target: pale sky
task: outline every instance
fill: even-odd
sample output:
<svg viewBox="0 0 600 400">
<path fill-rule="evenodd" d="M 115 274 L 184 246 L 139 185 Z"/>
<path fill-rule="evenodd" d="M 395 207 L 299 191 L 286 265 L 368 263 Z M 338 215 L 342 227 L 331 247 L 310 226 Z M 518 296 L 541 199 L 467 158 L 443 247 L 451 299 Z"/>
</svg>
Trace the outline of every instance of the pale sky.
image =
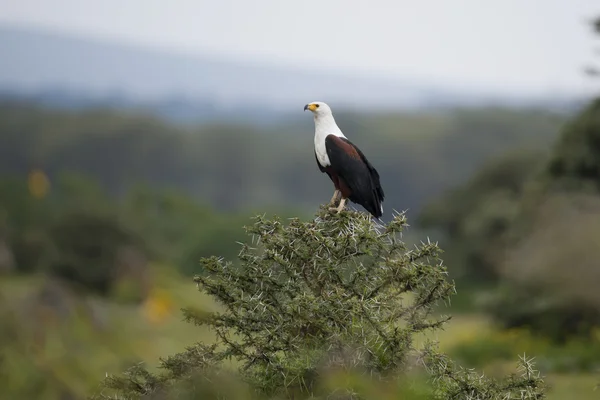
<svg viewBox="0 0 600 400">
<path fill-rule="evenodd" d="M 269 63 L 316 69 L 340 69 L 422 80 L 449 85 L 488 89 L 509 93 L 516 89 L 541 93 L 550 91 L 589 92 L 594 84 L 582 75 L 583 66 L 594 59 L 593 48 L 600 47 L 585 22 L 600 13 L 600 0 L 362 0 L 221 0 L 0 0 L 0 23 L 5 23 L 48 28 L 89 36 L 176 50 L 194 54 L 217 54 Z"/>
</svg>

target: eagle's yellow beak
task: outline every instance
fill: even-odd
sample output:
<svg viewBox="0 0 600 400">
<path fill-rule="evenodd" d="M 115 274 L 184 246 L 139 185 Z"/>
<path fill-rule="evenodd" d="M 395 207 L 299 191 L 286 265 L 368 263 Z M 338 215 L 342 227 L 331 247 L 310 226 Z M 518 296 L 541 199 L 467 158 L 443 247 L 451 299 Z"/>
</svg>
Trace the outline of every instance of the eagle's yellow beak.
<svg viewBox="0 0 600 400">
<path fill-rule="evenodd" d="M 311 111 L 315 111 L 317 107 L 316 106 L 316 105 L 312 103 L 310 104 L 305 105 L 304 110 L 305 112 L 307 109 Z"/>
</svg>

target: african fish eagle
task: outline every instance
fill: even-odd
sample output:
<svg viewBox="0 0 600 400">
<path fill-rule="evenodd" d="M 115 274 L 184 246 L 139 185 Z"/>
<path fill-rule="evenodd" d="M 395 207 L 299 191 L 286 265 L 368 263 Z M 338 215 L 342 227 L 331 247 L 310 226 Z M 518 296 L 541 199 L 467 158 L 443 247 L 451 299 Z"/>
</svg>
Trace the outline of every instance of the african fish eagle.
<svg viewBox="0 0 600 400">
<path fill-rule="evenodd" d="M 360 149 L 347 139 L 336 123 L 330 107 L 325 102 L 313 102 L 305 105 L 304 110 L 310 110 L 314 115 L 315 131 L 314 142 L 317 165 L 322 173 L 327 173 L 336 188 L 329 205 L 334 206 L 339 199 L 339 206 L 329 208 L 338 213 L 344 208 L 347 199 L 361 205 L 375 217 L 380 218 L 383 213 L 383 207 L 384 193 L 380 183 L 380 178 L 377 171 L 366 158 Z"/>
</svg>

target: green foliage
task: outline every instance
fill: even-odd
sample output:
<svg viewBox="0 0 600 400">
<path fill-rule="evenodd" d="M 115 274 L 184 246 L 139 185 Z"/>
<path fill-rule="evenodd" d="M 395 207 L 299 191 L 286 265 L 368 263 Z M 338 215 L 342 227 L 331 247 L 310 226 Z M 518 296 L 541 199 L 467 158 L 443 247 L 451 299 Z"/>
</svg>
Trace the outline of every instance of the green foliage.
<svg viewBox="0 0 600 400">
<path fill-rule="evenodd" d="M 600 191 L 600 146 L 600 98 L 597 98 L 576 118 L 567 124 L 555 145 L 552 156 L 547 166 L 548 184 L 554 189 L 567 190 Z"/>
<path fill-rule="evenodd" d="M 24 230 L 21 234 L 12 233 L 9 237 L 11 251 L 13 252 L 18 271 L 27 273 L 44 269 L 51 263 L 54 256 L 52 244 L 52 239 L 44 229 L 36 228 Z"/>
<path fill-rule="evenodd" d="M 0 399 L 12 400 L 16 399 L 47 400 L 83 399 L 97 388 L 106 371 L 121 369 L 140 361 L 152 362 L 158 357 L 180 349 L 180 344 L 201 338 L 208 338 L 207 333 L 183 322 L 177 312 L 172 308 L 159 320 L 149 318 L 152 311 L 146 305 L 118 302 L 110 297 L 91 296 L 76 290 L 64 282 L 44 276 L 12 276 L 0 279 Z M 172 266 L 158 267 L 152 265 L 152 276 L 156 277 L 150 297 L 157 298 L 155 291 L 180 305 L 203 304 L 194 287 L 185 282 Z M 210 309 L 212 304 L 205 300 L 203 305 Z"/>
<path fill-rule="evenodd" d="M 538 202 L 537 208 L 529 213 L 529 230 L 505 252 L 504 260 L 498 266 L 506 282 L 496 295 L 489 310 L 505 327 L 525 326 L 558 342 L 565 342 L 570 336 L 575 335 L 589 338 L 594 328 L 600 325 L 600 298 L 596 283 L 600 277 L 596 261 L 599 248 L 600 200 L 597 196 L 571 193 L 548 195 L 543 202 Z"/>
<path fill-rule="evenodd" d="M 28 275 L 6 277 L 0 292 L 6 300 L 0 309 L 0 398 L 80 398 L 106 372 L 143 359 L 148 362 L 163 354 L 174 353 L 191 340 L 202 340 L 201 351 L 214 342 L 204 337 L 206 325 L 198 332 L 175 321 L 152 327 L 169 314 L 169 297 L 174 304 L 190 303 L 177 298 L 185 288 L 183 284 L 159 295 L 140 305 L 127 302 L 142 300 L 148 293 L 147 283 L 163 285 L 164 278 L 147 269 L 146 261 L 167 262 L 168 269 L 215 279 L 215 273 L 204 274 L 198 259 L 216 253 L 230 260 L 240 252 L 235 242 L 243 239 L 242 216 L 214 211 L 246 207 L 285 204 L 300 208 L 313 207 L 330 185 L 314 168 L 314 159 L 305 156 L 311 137 L 305 120 L 295 124 L 284 123 L 262 129 L 226 124 L 184 128 L 167 124 L 145 115 L 127 115 L 112 111 L 60 112 L 29 105 L 4 102 L 0 106 L 0 170 L 9 177 L 0 179 L 0 246 L 5 239 L 15 257 L 17 270 Z M 534 110 L 516 111 L 491 108 L 434 113 L 364 115 L 342 114 L 339 119 L 346 132 L 363 145 L 365 152 L 377 154 L 381 176 L 395 183 L 388 189 L 398 208 L 418 210 L 424 200 L 462 181 L 492 156 L 516 147 L 537 148 L 555 137 L 563 117 Z M 417 399 L 461 393 L 461 388 L 482 384 L 478 377 L 454 367 L 447 375 L 421 375 L 420 362 L 426 358 L 415 336 L 406 341 L 414 347 L 410 357 L 394 372 L 365 375 L 365 361 L 353 370 L 319 368 L 314 387 L 314 396 L 337 398 L 359 397 L 381 399 Z M 151 376 L 166 376 L 163 397 L 214 398 L 219 394 L 229 398 L 256 398 L 256 386 L 237 370 L 243 359 L 198 370 L 193 346 Z M 132 249 L 127 244 L 133 239 L 141 242 L 138 255 L 145 274 L 122 276 L 110 284 L 107 297 L 93 298 L 91 309 L 84 291 L 73 294 L 70 285 L 52 295 L 30 283 L 40 271 L 55 271 L 87 285 L 96 286 L 106 293 L 106 278 L 122 270 L 114 264 L 115 247 L 120 259 Z M 26 176 L 32 168 L 42 168 L 51 180 L 50 193 L 42 199 L 29 194 Z M 299 349 L 286 365 L 297 372 L 311 363 L 300 359 Z M 24 306 L 30 302 L 50 306 L 36 314 Z M 43 336 L 46 343 L 32 352 L 32 335 Z M 461 265 L 451 260 L 457 246 L 450 244 L 448 256 L 453 273 Z M 498 201 L 498 220 L 513 212 Z M 409 287 L 401 307 L 413 304 L 413 289 Z M 101 239 L 97 244 L 88 240 L 87 226 Z M 131 378 L 144 387 L 141 371 L 132 371 Z M 526 297 L 512 308 L 523 309 L 532 301 Z M 54 320 L 68 304 L 69 318 Z M 113 383 L 132 383 L 117 376 Z M 209 311 L 204 297 L 196 301 Z M 244 266 L 244 260 L 235 260 L 235 267 Z M 199 196 L 206 202 L 199 204 L 193 196 Z M 237 341 L 244 341 L 243 336 L 232 334 Z M 484 202 L 470 205 L 479 210 Z M 476 243 L 476 234 L 468 237 Z"/>
<path fill-rule="evenodd" d="M 322 200 L 322 191 L 329 191 L 330 183 L 319 172 L 311 155 L 313 123 L 300 114 L 298 119 L 287 119 L 278 124 L 261 127 L 223 123 L 186 128 L 162 122 L 148 116 L 102 111 L 72 112 L 49 110 L 31 105 L 0 102 L 0 170 L 24 176 L 32 167 L 42 168 L 51 176 L 66 171 L 76 171 L 92 178 L 111 194 L 121 195 L 133 185 L 143 183 L 153 187 L 167 187 L 199 198 L 218 210 L 234 210 L 285 204 L 290 208 L 310 210 Z M 495 108 L 419 113 L 389 113 L 373 115 L 360 115 L 340 112 L 339 122 L 344 132 L 368 154 L 376 155 L 376 165 L 384 181 L 395 183 L 388 185 L 389 208 L 419 210 L 425 201 L 443 190 L 463 181 L 487 159 L 510 149 L 541 147 L 556 136 L 564 117 L 535 110 L 510 110 Z"/>
<path fill-rule="evenodd" d="M 595 326 L 600 326 L 600 298 L 596 287 L 592 282 L 598 281 L 598 269 L 595 261 L 600 233 L 598 229 L 600 204 L 598 180 L 600 176 L 600 99 L 596 99 L 565 127 L 560 138 L 555 145 L 542 173 L 529 183 L 531 190 L 523 197 L 514 221 L 509 230 L 510 239 L 505 247 L 504 257 L 497 267 L 510 289 L 498 293 L 495 306 L 490 310 L 506 326 L 525 326 L 559 342 L 565 342 L 572 334 L 589 338 Z M 520 299 L 530 299 L 532 293 L 536 293 L 536 301 L 527 301 L 523 307 L 514 307 Z"/>
<path fill-rule="evenodd" d="M 175 263 L 182 272 L 191 275 L 199 272 L 198 260 L 215 252 L 227 257 L 234 257 L 238 250 L 235 243 L 243 239 L 242 220 L 241 214 L 215 212 L 214 208 L 199 202 L 190 196 L 178 191 L 153 188 L 143 185 L 137 185 L 128 191 L 118 213 L 128 226 L 143 235 L 149 251 L 154 258 Z"/>
<path fill-rule="evenodd" d="M 450 271 L 457 279 L 471 283 L 496 283 L 499 277 L 498 262 L 505 237 L 518 212 L 528 182 L 544 161 L 543 153 L 535 151 L 520 151 L 510 153 L 486 163 L 481 170 L 470 179 L 465 185 L 452 190 L 427 205 L 419 216 L 418 222 L 422 227 L 436 229 L 443 234 L 449 247 L 448 258 L 455 269 Z"/>
<path fill-rule="evenodd" d="M 2 220 L 3 230 L 10 234 L 13 232 L 20 232 L 44 221 L 47 216 L 46 209 L 47 203 L 35 198 L 29 194 L 26 177 L 21 179 L 14 176 L 0 176 L 0 215 L 2 215 Z"/>
<path fill-rule="evenodd" d="M 457 360 L 463 362 L 470 367 L 485 367 L 495 362 L 510 361 L 518 354 L 526 353 L 534 357 L 538 366 L 546 372 L 562 372 L 571 374 L 584 371 L 595 372 L 600 366 L 600 346 L 596 332 L 595 337 L 587 339 L 571 338 L 561 345 L 556 345 L 551 339 L 538 335 L 533 335 L 528 329 L 522 328 L 500 331 L 478 332 L 471 337 L 454 345 L 449 353 Z"/>
<path fill-rule="evenodd" d="M 121 198 L 112 197 L 95 181 L 81 174 L 63 173 L 50 179 L 50 191 L 42 198 L 35 198 L 28 189 L 27 180 L 15 177 L 0 179 L 0 245 L 5 241 L 9 252 L 14 257 L 17 271 L 24 273 L 43 272 L 55 277 L 60 277 L 78 285 L 84 289 L 105 295 L 115 290 L 132 299 L 142 299 L 145 291 L 143 282 L 147 261 L 169 262 L 190 275 L 201 271 L 196 260 L 217 251 L 228 257 L 236 256 L 238 250 L 236 243 L 243 235 L 240 215 L 219 213 L 181 192 L 138 185 L 127 190 Z"/>
<path fill-rule="evenodd" d="M 595 327 L 600 324 L 600 299 L 595 283 L 599 280 L 596 264 L 600 233 L 598 229 L 600 164 L 600 100 L 596 99 L 567 125 L 548 155 L 532 153 L 510 154 L 490 164 L 464 186 L 456 189 L 427 207 L 420 219 L 427 227 L 441 229 L 450 248 L 449 261 L 463 266 L 454 274 L 471 282 L 489 281 L 497 287 L 487 288 L 494 291 L 493 296 L 488 295 L 486 311 L 490 312 L 504 328 L 523 327 L 562 344 L 573 335 L 589 338 Z"/>
<path fill-rule="evenodd" d="M 435 398 L 442 399 L 455 399 L 459 398 L 470 399 L 508 399 L 512 398 L 529 399 L 545 399 L 545 385 L 539 371 L 535 369 L 531 359 L 527 359 L 525 356 L 521 357 L 517 365 L 518 371 L 501 380 L 489 378 L 471 369 L 464 369 L 451 360 L 448 356 L 429 350 L 425 355 L 429 373 L 437 379 Z"/>
<path fill-rule="evenodd" d="M 139 246 L 138 238 L 121 226 L 114 217 L 87 213 L 75 213 L 65 216 L 49 228 L 56 256 L 48 266 L 48 273 L 105 295 L 109 292 L 117 273 L 117 262 L 120 250 L 127 246 Z"/>
<path fill-rule="evenodd" d="M 130 246 L 144 252 L 144 243 L 141 237 L 123 225 L 119 219 L 119 208 L 115 200 L 111 200 L 95 182 L 80 175 L 72 174 L 62 174 L 50 183 L 51 190 L 41 198 L 34 196 L 25 179 L 9 178 L 0 181 L 0 209 L 4 210 L 9 217 L 5 220 L 7 241 L 16 261 L 17 271 L 25 273 L 44 272 L 50 276 L 58 277 L 77 285 L 86 290 L 106 295 L 110 291 L 114 280 L 119 274 L 118 268 L 120 253 Z"/>
<path fill-rule="evenodd" d="M 359 365 L 371 374 L 394 371 L 402 365 L 411 351 L 410 335 L 440 325 L 442 321 L 427 321 L 432 305 L 448 297 L 453 288 L 445 280 L 444 271 L 436 260 L 438 247 L 430 243 L 409 252 L 397 238 L 406 222 L 402 215 L 380 232 L 363 217 L 344 216 L 340 218 L 335 217 L 303 223 L 294 218 L 286 228 L 278 221 L 259 219 L 249 231 L 261 246 L 262 252 L 257 254 L 245 245 L 240 254 L 243 272 L 232 270 L 231 265 L 214 258 L 204 261 L 204 267 L 211 275 L 196 277 L 196 281 L 209 294 L 213 295 L 227 308 L 227 312 L 200 320 L 192 311 L 185 315 L 194 322 L 210 324 L 227 347 L 218 357 L 234 357 L 242 363 L 246 378 L 264 391 L 281 390 L 314 390 L 314 379 L 319 368 L 340 367 L 351 368 Z M 229 338 L 232 331 L 243 336 L 237 343 Z M 403 298 L 408 291 L 415 295 L 411 302 Z M 237 288 L 229 284 L 238 280 Z"/>
<path fill-rule="evenodd" d="M 543 338 L 548 339 L 559 345 L 564 345 L 573 337 L 583 340 L 592 340 L 594 332 L 600 324 L 600 312 L 598 308 L 587 302 L 576 300 L 572 298 L 565 298 L 564 293 L 554 293 L 549 286 L 537 285 L 536 289 L 529 285 L 520 285 L 510 281 L 494 293 L 485 309 L 505 330 L 520 327 L 526 328 L 532 333 Z M 571 290 L 575 287 L 567 282 L 567 290 Z"/>
<path fill-rule="evenodd" d="M 432 315 L 435 304 L 448 301 L 454 289 L 439 258 L 440 248 L 429 241 L 409 250 L 400 237 L 407 224 L 404 214 L 397 214 L 388 225 L 377 225 L 365 213 L 349 212 L 330 214 L 324 207 L 315 219 L 303 222 L 294 217 L 286 226 L 277 218 L 270 220 L 259 216 L 247 230 L 253 243 L 243 245 L 239 255 L 241 264 L 238 268 L 218 257 L 205 258 L 201 261 L 208 274 L 194 277 L 200 290 L 214 298 L 223 307 L 214 313 L 190 308 L 184 310 L 186 320 L 200 326 L 208 326 L 215 332 L 216 342 L 212 345 L 199 343 L 176 355 L 162 360 L 159 373 L 152 373 L 138 364 L 122 376 L 109 376 L 99 397 L 109 399 L 160 398 L 180 398 L 181 382 L 190 382 L 188 386 L 203 387 L 215 373 L 234 374 L 259 398 L 367 398 L 348 377 L 354 375 L 369 377 L 370 385 L 387 385 L 406 378 L 406 373 L 423 365 L 430 374 L 433 395 L 441 400 L 469 396 L 473 398 L 492 399 L 524 393 L 527 399 L 543 399 L 543 382 L 526 359 L 522 362 L 523 375 L 510 377 L 505 381 L 496 381 L 459 368 L 430 343 L 424 348 L 416 345 L 415 339 L 422 333 L 440 328 L 449 318 Z M 342 372 L 348 378 L 332 386 L 328 377 Z"/>
<path fill-rule="evenodd" d="M 82 379 L 82 360 L 77 358 L 84 352 L 80 342 L 81 330 L 74 329 L 72 316 L 76 313 L 72 297 L 53 282 L 47 282 L 41 290 L 26 297 L 26 301 L 9 297 L 0 296 L 0 358 L 0 383 L 2 387 L 1 399 L 27 398 L 31 399 L 44 398 L 48 399 L 75 398 L 77 394 L 82 395 L 81 387 L 82 383 L 74 384 L 63 379 L 66 374 Z M 50 337 L 57 330 L 61 330 L 62 338 Z M 69 352 L 60 351 L 60 346 L 68 343 Z M 89 349 L 86 349 L 86 357 L 90 355 Z M 61 343 L 61 338 L 66 342 Z"/>
</svg>

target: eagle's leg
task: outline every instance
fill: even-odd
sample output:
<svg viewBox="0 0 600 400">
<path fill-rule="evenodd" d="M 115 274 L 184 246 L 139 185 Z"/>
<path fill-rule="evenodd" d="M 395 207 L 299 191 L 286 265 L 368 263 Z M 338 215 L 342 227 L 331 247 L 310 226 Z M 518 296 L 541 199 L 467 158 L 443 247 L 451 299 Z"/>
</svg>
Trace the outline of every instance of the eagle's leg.
<svg viewBox="0 0 600 400">
<path fill-rule="evenodd" d="M 337 188 L 334 192 L 333 196 L 328 204 L 333 205 L 339 200 L 341 193 Z"/>
<path fill-rule="evenodd" d="M 330 207 L 331 212 L 332 211 L 336 211 L 336 213 L 340 213 L 345 206 L 346 200 L 347 199 L 342 197 L 338 206 L 339 207 Z"/>
</svg>

